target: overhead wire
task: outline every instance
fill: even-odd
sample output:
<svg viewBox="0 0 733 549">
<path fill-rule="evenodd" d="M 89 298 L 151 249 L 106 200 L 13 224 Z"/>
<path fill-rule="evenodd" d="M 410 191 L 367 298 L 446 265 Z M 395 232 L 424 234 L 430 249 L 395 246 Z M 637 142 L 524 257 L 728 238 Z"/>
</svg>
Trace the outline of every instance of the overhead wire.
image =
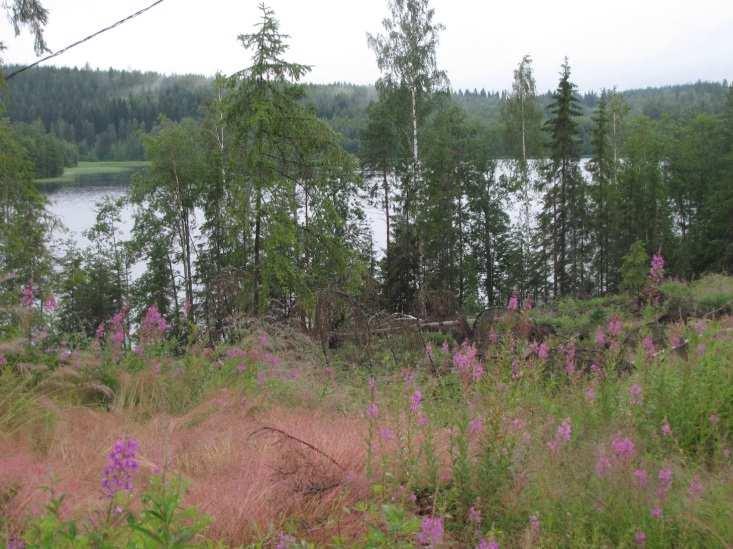
<svg viewBox="0 0 733 549">
<path fill-rule="evenodd" d="M 23 67 L 11 73 L 4 80 L 8 80 L 42 63 L 65 53 L 73 48 L 82 44 L 131 20 L 143 14 L 166 0 L 157 0 L 144 8 L 88 36 L 69 45 L 64 48 L 44 57 L 29 65 Z"/>
</svg>

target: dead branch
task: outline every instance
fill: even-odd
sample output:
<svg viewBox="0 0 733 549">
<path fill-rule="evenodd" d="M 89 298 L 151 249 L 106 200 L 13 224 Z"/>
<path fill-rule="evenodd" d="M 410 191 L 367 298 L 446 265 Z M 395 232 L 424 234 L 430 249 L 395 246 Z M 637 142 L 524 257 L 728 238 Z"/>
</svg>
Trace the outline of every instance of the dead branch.
<svg viewBox="0 0 733 549">
<path fill-rule="evenodd" d="M 331 456 L 324 451 L 313 445 L 278 428 L 268 426 L 264 426 L 249 434 L 247 438 L 251 438 L 263 432 L 275 433 L 286 439 L 296 442 L 308 448 L 318 454 L 328 459 L 332 463 L 337 466 L 340 470 L 345 471 L 346 469 Z"/>
</svg>

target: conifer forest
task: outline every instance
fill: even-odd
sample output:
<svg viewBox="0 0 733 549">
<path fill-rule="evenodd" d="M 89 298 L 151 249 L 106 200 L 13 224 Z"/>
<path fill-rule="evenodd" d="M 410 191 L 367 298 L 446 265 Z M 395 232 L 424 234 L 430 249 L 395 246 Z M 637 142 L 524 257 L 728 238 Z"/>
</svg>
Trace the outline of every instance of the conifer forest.
<svg viewBox="0 0 733 549">
<path fill-rule="evenodd" d="M 371 85 L 309 80 L 318 59 L 302 59 L 278 13 L 263 3 L 230 44 L 241 60 L 239 71 L 204 75 L 63 66 L 65 50 L 94 48 L 94 41 L 153 16 L 161 0 L 65 49 L 51 52 L 48 33 L 56 13 L 45 0 L 7 0 L 0 8 L 11 32 L 0 41 L 0 542 L 11 548 L 251 548 L 380 547 L 481 548 L 733 547 L 733 84 L 688 76 L 689 83 L 644 88 L 580 90 L 572 52 L 558 60 L 552 90 L 538 88 L 538 63 L 530 53 L 516 59 L 505 90 L 457 88 L 439 54 L 445 33 L 441 0 L 380 0 L 381 26 L 365 30 L 364 42 L 380 75 Z M 32 38 L 38 66 L 12 59 L 10 44 L 24 36 Z"/>
</svg>

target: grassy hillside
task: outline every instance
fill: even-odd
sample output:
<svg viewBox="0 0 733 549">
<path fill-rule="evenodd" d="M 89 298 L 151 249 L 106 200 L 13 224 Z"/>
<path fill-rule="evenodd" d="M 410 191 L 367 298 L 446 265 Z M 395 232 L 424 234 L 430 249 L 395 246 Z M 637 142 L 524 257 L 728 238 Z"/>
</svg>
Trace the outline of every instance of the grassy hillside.
<svg viewBox="0 0 733 549">
<path fill-rule="evenodd" d="M 668 281 L 658 304 L 640 310 L 628 296 L 563 301 L 547 308 L 501 312 L 484 318 L 472 334 L 399 330 L 367 340 L 356 335 L 330 350 L 289 324 L 247 322 L 232 331 L 230 341 L 211 348 L 193 341 L 174 351 L 162 325 L 146 333 L 133 350 L 113 332 L 71 347 L 29 346 L 21 339 L 0 342 L 0 538 L 34 547 L 156 547 L 186 539 L 186 547 L 598 547 L 729 547 L 733 534 L 733 279 L 716 275 L 688 286 Z"/>
</svg>

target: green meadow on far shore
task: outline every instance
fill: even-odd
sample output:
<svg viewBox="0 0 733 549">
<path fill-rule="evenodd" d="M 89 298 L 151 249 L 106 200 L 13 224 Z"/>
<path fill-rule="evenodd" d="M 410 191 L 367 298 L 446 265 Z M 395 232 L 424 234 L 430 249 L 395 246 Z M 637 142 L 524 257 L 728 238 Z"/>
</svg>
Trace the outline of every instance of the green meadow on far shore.
<svg viewBox="0 0 733 549">
<path fill-rule="evenodd" d="M 64 169 L 64 175 L 58 177 L 38 179 L 35 181 L 42 190 L 52 190 L 66 186 L 90 184 L 110 184 L 127 183 L 133 174 L 149 167 L 149 162 L 145 161 L 99 161 L 97 162 L 79 162 L 77 166 Z"/>
</svg>

